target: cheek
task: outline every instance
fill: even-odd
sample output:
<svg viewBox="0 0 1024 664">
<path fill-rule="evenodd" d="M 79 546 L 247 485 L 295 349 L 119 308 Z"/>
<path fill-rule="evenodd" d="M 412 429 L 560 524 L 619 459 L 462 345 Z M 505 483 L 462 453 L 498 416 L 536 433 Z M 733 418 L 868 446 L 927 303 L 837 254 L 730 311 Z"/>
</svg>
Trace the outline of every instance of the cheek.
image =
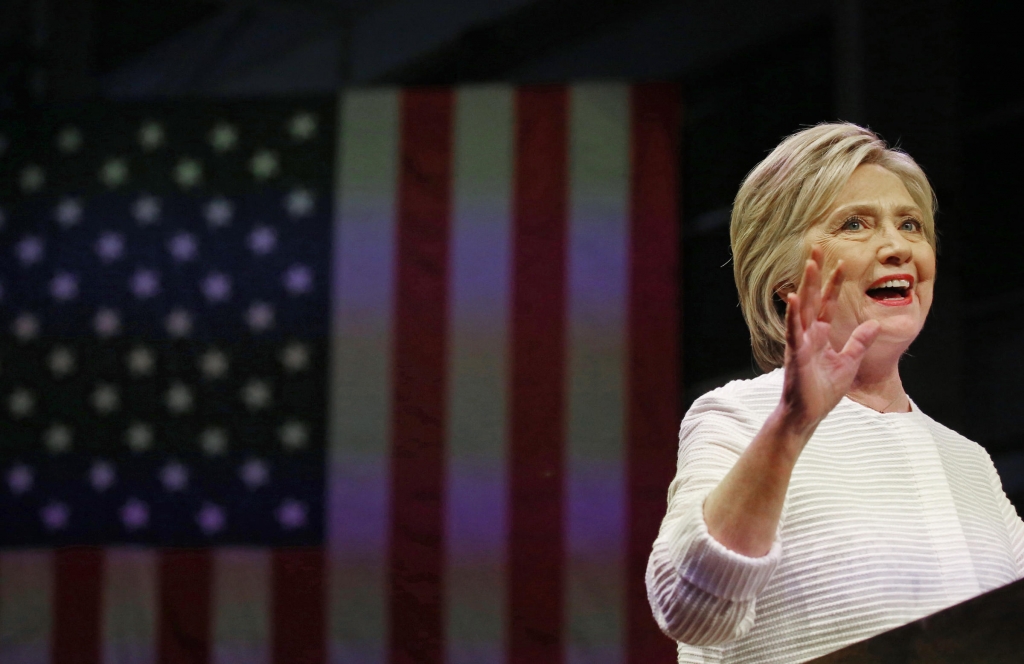
<svg viewBox="0 0 1024 664">
<path fill-rule="evenodd" d="M 865 304 L 863 297 L 864 293 L 860 291 L 859 286 L 855 283 L 848 281 L 842 285 L 835 316 L 838 319 L 861 319 L 858 313 Z"/>
<path fill-rule="evenodd" d="M 839 260 L 843 260 L 846 279 L 859 279 L 867 266 L 872 263 L 873 257 L 870 247 L 861 242 L 844 241 L 837 238 L 827 237 L 815 244 L 821 248 L 824 262 L 823 271 L 824 276 L 829 275 Z"/>
<path fill-rule="evenodd" d="M 930 278 L 928 281 L 922 282 L 916 290 L 922 306 L 926 313 L 929 310 L 933 300 L 933 287 L 934 281 Z"/>
<path fill-rule="evenodd" d="M 936 274 L 936 258 L 933 249 L 927 245 L 921 252 L 921 256 L 916 259 L 918 266 L 919 274 L 923 281 L 928 281 L 929 285 L 934 281 Z"/>
<path fill-rule="evenodd" d="M 832 238 L 826 238 L 814 244 L 821 249 L 823 260 L 823 275 L 829 275 L 834 268 L 839 259 L 846 260 L 839 244 Z"/>
</svg>

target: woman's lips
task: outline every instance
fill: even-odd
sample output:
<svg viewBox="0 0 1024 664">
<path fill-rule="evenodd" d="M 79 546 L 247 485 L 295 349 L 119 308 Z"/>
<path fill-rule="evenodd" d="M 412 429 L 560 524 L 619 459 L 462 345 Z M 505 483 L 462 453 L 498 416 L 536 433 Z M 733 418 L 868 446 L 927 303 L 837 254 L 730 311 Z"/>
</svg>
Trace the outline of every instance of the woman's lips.
<svg viewBox="0 0 1024 664">
<path fill-rule="evenodd" d="M 913 291 L 908 289 L 907 294 L 901 298 L 889 298 L 879 299 L 868 297 L 875 303 L 885 306 L 896 307 L 910 305 L 913 301 Z"/>
<path fill-rule="evenodd" d="M 916 279 L 911 274 L 891 274 L 878 278 L 866 289 L 865 293 L 872 301 L 885 306 L 906 306 L 913 302 L 913 287 Z M 876 295 L 872 295 L 872 291 L 876 291 Z"/>
<path fill-rule="evenodd" d="M 883 276 L 877 279 L 871 284 L 867 288 L 868 291 L 880 287 L 889 282 L 900 281 L 907 282 L 909 287 L 912 288 L 915 282 L 915 276 L 908 274 L 893 274 Z"/>
</svg>

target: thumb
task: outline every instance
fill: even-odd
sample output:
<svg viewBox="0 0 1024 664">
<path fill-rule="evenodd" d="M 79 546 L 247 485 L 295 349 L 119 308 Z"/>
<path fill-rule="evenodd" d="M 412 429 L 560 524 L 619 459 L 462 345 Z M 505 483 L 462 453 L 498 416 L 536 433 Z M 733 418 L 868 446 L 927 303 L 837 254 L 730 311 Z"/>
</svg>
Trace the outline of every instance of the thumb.
<svg viewBox="0 0 1024 664">
<path fill-rule="evenodd" d="M 856 328 L 844 346 L 841 355 L 859 362 L 870 347 L 878 337 L 880 330 L 880 323 L 875 320 L 871 320 L 863 322 Z"/>
</svg>

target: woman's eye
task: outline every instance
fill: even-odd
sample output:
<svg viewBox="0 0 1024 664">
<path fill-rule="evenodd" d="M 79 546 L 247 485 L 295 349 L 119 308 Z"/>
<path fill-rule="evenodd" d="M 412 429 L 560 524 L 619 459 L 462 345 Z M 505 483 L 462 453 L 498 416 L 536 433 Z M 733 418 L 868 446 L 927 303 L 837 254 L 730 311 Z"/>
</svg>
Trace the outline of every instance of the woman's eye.
<svg viewBox="0 0 1024 664">
<path fill-rule="evenodd" d="M 921 223 L 914 219 L 904 219 L 900 226 L 900 230 L 911 232 L 915 232 L 921 229 Z"/>
<path fill-rule="evenodd" d="M 858 231 L 863 229 L 864 225 L 862 220 L 858 218 L 854 217 L 845 221 L 842 226 L 842 230 L 853 231 Z"/>
</svg>

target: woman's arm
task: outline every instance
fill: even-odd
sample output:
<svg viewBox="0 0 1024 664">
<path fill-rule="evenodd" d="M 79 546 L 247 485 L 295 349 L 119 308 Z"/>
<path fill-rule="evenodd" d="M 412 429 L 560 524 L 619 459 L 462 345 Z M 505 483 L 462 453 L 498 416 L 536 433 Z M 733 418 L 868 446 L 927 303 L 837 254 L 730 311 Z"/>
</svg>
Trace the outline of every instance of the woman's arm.
<svg viewBox="0 0 1024 664">
<path fill-rule="evenodd" d="M 837 264 L 822 293 L 820 268 L 821 250 L 815 249 L 805 265 L 804 275 L 797 292 L 788 294 L 786 317 L 787 330 L 784 386 L 780 403 L 730 471 L 706 498 L 703 514 L 709 534 L 730 550 L 751 557 L 767 555 L 774 541 L 791 475 L 798 458 L 817 426 L 849 390 L 865 353 L 878 335 L 878 321 L 866 321 L 856 328 L 842 350 L 837 352 L 829 341 L 830 324 L 843 278 L 842 263 Z"/>
<path fill-rule="evenodd" d="M 770 580 L 781 557 L 781 544 L 775 540 L 785 497 L 795 462 L 817 426 L 845 394 L 855 375 L 861 359 L 879 331 L 877 321 L 859 326 L 841 352 L 834 352 L 828 339 L 829 324 L 842 278 L 841 265 L 836 268 L 822 294 L 818 251 L 806 265 L 800 289 L 787 298 L 787 343 L 783 395 L 773 413 L 763 423 L 755 420 L 744 405 L 711 394 L 696 401 L 684 420 L 680 435 L 679 471 L 670 488 L 668 510 L 648 563 L 646 583 L 654 616 L 664 632 L 676 640 L 703 647 L 721 645 L 744 635 L 754 624 L 756 599 Z"/>
</svg>

